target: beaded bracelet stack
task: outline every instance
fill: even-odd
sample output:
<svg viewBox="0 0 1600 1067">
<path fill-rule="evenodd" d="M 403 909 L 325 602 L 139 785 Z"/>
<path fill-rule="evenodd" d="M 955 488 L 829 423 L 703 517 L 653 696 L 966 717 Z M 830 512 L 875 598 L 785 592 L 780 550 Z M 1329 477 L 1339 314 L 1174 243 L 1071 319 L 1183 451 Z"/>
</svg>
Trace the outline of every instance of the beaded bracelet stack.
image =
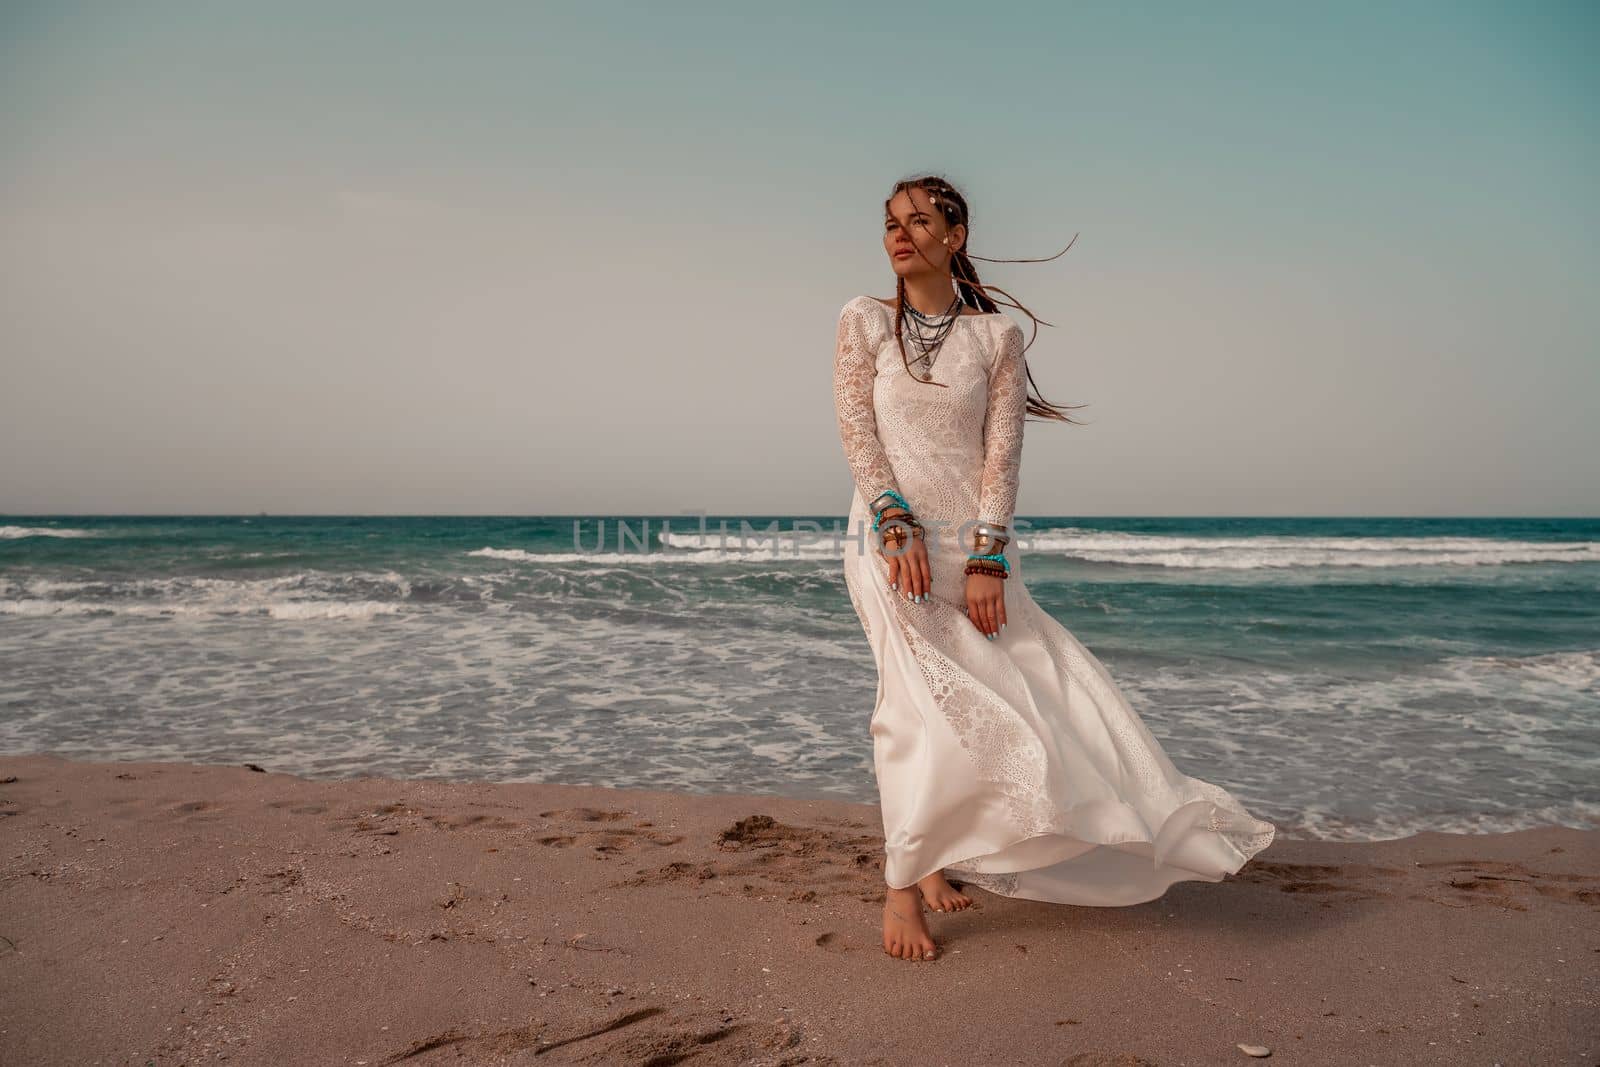
<svg viewBox="0 0 1600 1067">
<path fill-rule="evenodd" d="M 874 515 L 872 529 L 878 532 L 885 519 L 885 512 L 897 508 L 900 513 L 886 517 L 890 525 L 881 531 L 881 540 L 884 547 L 901 548 L 905 543 L 908 535 L 919 539 L 924 537 L 924 529 L 912 512 L 902 495 L 893 490 L 886 490 L 875 498 L 872 504 Z M 878 505 L 887 498 L 890 502 Z"/>
<path fill-rule="evenodd" d="M 911 511 L 903 496 L 895 490 L 885 490 L 874 499 L 869 507 L 875 512 L 872 527 L 874 531 L 878 531 L 883 516 L 883 512 L 892 507 L 898 507 L 902 509 L 909 515 Z M 880 505 L 879 502 L 884 500 L 889 498 L 889 503 Z"/>
<path fill-rule="evenodd" d="M 965 574 L 986 574 L 1005 579 L 1009 578 L 1009 562 L 1003 554 L 1004 547 L 1010 539 L 1003 527 L 979 522 L 974 534 L 974 552 L 969 554 Z"/>
</svg>

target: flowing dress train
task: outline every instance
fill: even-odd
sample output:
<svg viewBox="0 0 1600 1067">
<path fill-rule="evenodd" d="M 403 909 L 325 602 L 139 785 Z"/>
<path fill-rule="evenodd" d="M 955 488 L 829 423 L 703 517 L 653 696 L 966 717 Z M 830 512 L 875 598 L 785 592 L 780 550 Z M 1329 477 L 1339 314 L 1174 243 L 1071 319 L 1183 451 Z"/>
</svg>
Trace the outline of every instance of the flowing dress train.
<svg viewBox="0 0 1600 1067">
<path fill-rule="evenodd" d="M 938 870 L 1006 896 L 1079 905 L 1122 906 L 1156 899 L 1178 880 L 1221 881 L 1270 844 L 1276 827 L 1252 816 L 1224 788 L 1184 775 L 1175 767 L 1098 659 L 1031 598 L 1025 583 L 1026 559 L 1014 538 L 1005 548 L 1012 576 L 1003 584 L 1008 625 L 991 642 L 964 615 L 965 564 L 975 520 L 1011 527 L 1019 478 L 1027 386 L 1022 328 L 1005 313 L 961 316 L 935 358 L 929 385 L 908 375 L 893 335 L 892 310 L 866 294 L 849 301 L 840 312 L 834 377 L 836 412 L 854 485 L 843 562 L 845 585 L 877 662 L 878 686 L 869 726 L 884 825 L 887 884 L 901 889 Z M 929 600 L 915 604 L 888 588 L 888 564 L 879 554 L 868 505 L 887 488 L 901 492 L 924 527 L 932 577 Z"/>
</svg>

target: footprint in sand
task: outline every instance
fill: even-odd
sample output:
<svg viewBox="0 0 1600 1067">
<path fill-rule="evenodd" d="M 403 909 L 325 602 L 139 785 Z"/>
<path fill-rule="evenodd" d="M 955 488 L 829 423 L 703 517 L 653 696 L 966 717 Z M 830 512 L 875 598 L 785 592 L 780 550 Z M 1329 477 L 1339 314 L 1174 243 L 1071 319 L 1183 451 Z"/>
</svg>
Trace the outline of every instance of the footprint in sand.
<svg viewBox="0 0 1600 1067">
<path fill-rule="evenodd" d="M 1532 893 L 1565 902 L 1593 907 L 1600 906 L 1600 878 L 1587 875 L 1534 871 L 1521 864 L 1499 861 L 1457 860 L 1419 863 L 1417 868 L 1443 875 L 1443 882 L 1434 886 L 1453 891 L 1450 895 L 1456 907 L 1485 904 L 1521 911 L 1528 909 L 1522 901 Z"/>
<path fill-rule="evenodd" d="M 184 816 L 186 822 L 208 822 L 217 821 L 225 818 L 225 812 L 218 806 L 205 801 L 193 801 L 178 804 L 166 809 L 171 813 Z"/>
<path fill-rule="evenodd" d="M 656 830 L 650 821 L 638 821 L 632 828 L 613 824 L 633 818 L 636 813 L 579 807 L 568 809 L 556 809 L 539 813 L 539 817 L 581 825 L 561 827 L 561 832 L 534 838 L 538 843 L 553 847 L 565 848 L 581 842 L 602 855 L 621 854 L 642 846 L 667 847 L 683 841 L 685 837 Z"/>
<path fill-rule="evenodd" d="M 1397 868 L 1386 868 L 1361 865 L 1322 865 L 1256 861 L 1237 876 L 1238 880 L 1276 886 L 1280 891 L 1288 893 L 1321 894 L 1338 893 L 1347 895 L 1344 900 L 1367 899 L 1387 895 L 1373 883 L 1386 877 L 1395 877 L 1405 873 Z"/>
<path fill-rule="evenodd" d="M 330 825 L 331 829 L 366 836 L 394 836 L 406 831 L 439 830 L 451 832 L 480 830 L 498 834 L 523 829 L 525 824 L 489 814 L 478 812 L 444 815 L 426 811 L 401 800 L 336 817 Z M 327 810 L 318 805 L 294 809 L 295 813 L 320 814 Z"/>
<path fill-rule="evenodd" d="M 770 1059 L 773 1051 L 798 1047 L 804 1038 L 800 1029 L 788 1023 L 756 1023 L 727 1012 L 705 1011 L 686 1016 L 659 1006 L 648 1006 L 620 1013 L 602 1013 L 573 1027 L 537 1021 L 521 1026 L 473 1033 L 458 1026 L 416 1041 L 377 1062 L 390 1065 L 448 1047 L 454 1057 L 470 1061 L 497 1059 L 523 1051 L 536 1056 L 577 1045 L 561 1055 L 564 1063 L 570 1057 L 596 1062 L 671 1064 L 712 1052 L 717 1062 L 739 1063 Z"/>
<path fill-rule="evenodd" d="M 584 807 L 567 809 L 557 809 L 538 813 L 541 818 L 572 820 L 586 822 L 610 822 L 623 820 L 632 817 L 635 813 L 623 811 L 613 811 Z"/>
<path fill-rule="evenodd" d="M 737 821 L 720 832 L 712 843 L 721 859 L 698 862 L 678 862 L 636 871 L 634 876 L 617 883 L 617 888 L 683 882 L 714 883 L 712 892 L 775 897 L 789 902 L 810 904 L 822 897 L 849 897 L 875 901 L 879 898 L 862 890 L 876 891 L 882 838 L 783 823 L 759 813 Z"/>
</svg>

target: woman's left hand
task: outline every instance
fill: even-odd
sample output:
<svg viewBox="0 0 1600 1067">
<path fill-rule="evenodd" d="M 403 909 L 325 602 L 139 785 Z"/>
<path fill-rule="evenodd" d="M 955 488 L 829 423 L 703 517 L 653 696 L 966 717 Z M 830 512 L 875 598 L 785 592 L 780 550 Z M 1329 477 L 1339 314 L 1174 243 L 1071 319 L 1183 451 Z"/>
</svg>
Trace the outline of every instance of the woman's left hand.
<svg viewBox="0 0 1600 1067">
<path fill-rule="evenodd" d="M 966 576 L 965 592 L 967 616 L 979 630 L 991 639 L 998 637 L 1000 628 L 1006 621 L 1004 590 L 1006 580 L 992 575 L 974 573 Z"/>
</svg>

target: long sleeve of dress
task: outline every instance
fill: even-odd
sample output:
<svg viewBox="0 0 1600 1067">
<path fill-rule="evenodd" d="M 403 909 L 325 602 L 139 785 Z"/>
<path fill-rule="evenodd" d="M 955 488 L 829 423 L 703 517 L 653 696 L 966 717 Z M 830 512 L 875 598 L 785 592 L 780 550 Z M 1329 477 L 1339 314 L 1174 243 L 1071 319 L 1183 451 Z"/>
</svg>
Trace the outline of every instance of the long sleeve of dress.
<svg viewBox="0 0 1600 1067">
<path fill-rule="evenodd" d="M 1027 377 L 1022 328 L 1012 321 L 1002 331 L 999 349 L 989 375 L 989 387 L 984 428 L 984 459 L 979 500 L 979 521 L 1009 527 L 1012 521 L 1018 489 L 1027 399 Z"/>
<path fill-rule="evenodd" d="M 873 397 L 876 368 L 876 353 L 867 309 L 860 306 L 859 298 L 845 305 L 839 316 L 834 376 L 835 406 L 843 450 L 856 486 L 864 502 L 870 507 L 876 498 L 888 490 L 900 491 L 890 463 L 878 434 Z"/>
</svg>

